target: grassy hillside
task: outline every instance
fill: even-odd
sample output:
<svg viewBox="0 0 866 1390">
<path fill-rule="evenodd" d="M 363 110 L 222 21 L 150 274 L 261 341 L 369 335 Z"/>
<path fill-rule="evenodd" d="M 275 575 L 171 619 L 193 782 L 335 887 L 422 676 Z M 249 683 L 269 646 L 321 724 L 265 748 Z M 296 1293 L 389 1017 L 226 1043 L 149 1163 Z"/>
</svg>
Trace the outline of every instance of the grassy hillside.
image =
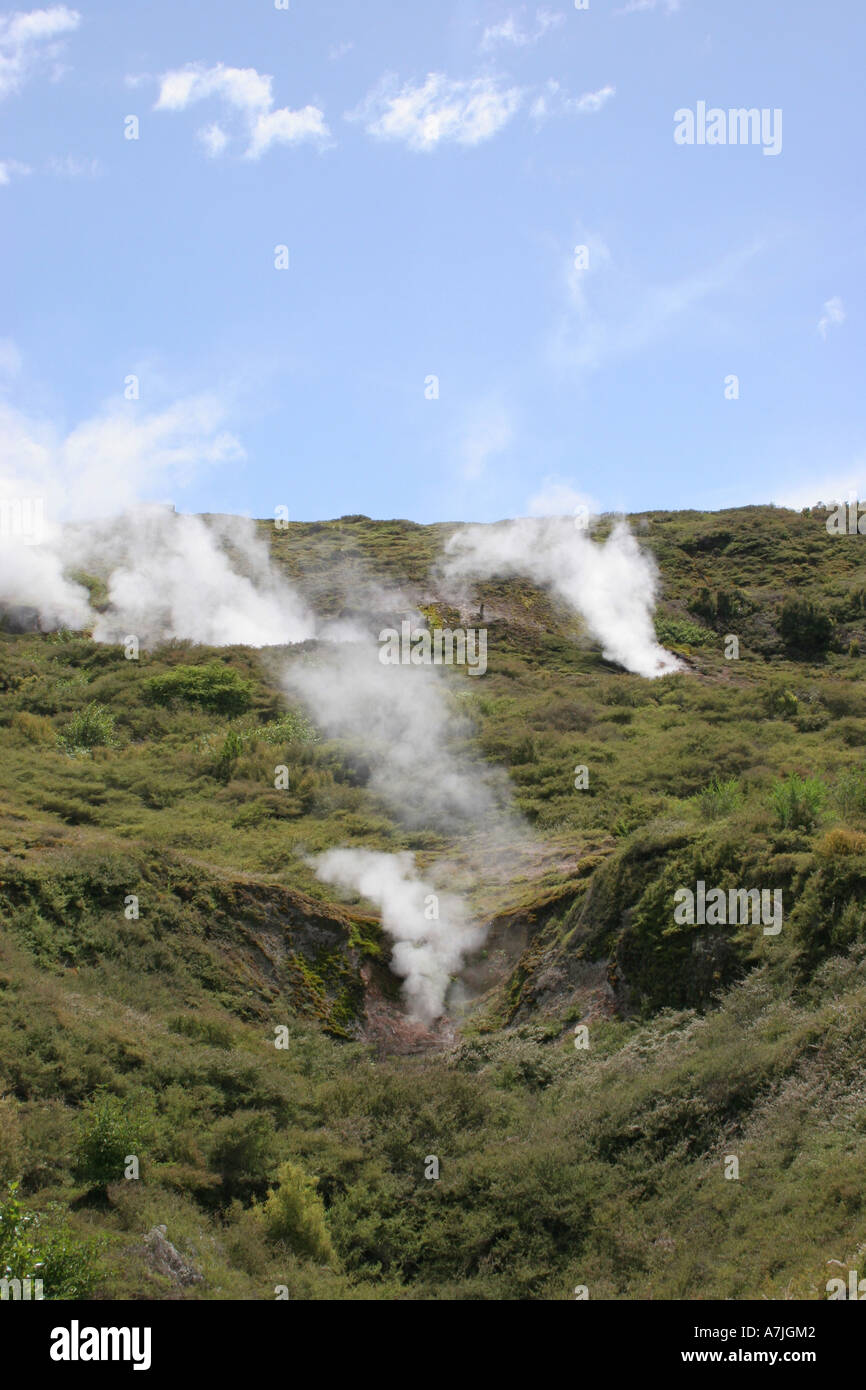
<svg viewBox="0 0 866 1390">
<path fill-rule="evenodd" d="M 446 671 L 454 706 L 470 717 L 463 754 L 506 769 L 514 802 L 534 833 L 532 856 L 471 886 L 472 907 L 491 929 L 465 975 L 472 1002 L 458 1029 L 407 1034 L 382 932 L 369 905 L 338 903 L 309 867 L 308 856 L 335 845 L 416 852 L 420 864 L 467 854 L 466 836 L 401 825 L 369 788 L 370 752 L 327 737 L 280 689 L 286 663 L 317 660 L 317 643 L 260 652 L 172 643 L 132 661 L 83 634 L 0 633 L 0 1175 L 0 1263 L 24 1275 L 41 1259 L 47 1297 L 270 1299 L 279 1285 L 294 1298 L 571 1298 L 580 1284 L 595 1298 L 823 1298 L 829 1259 L 857 1267 L 866 1249 L 862 1180 L 866 1143 L 866 568 L 863 536 L 829 536 L 823 514 L 750 507 L 722 513 L 649 513 L 630 522 L 660 569 L 657 635 L 685 659 L 685 671 L 650 682 L 606 663 L 576 618 L 525 580 L 490 581 L 457 598 L 438 579 L 436 562 L 451 527 L 355 518 L 261 529 L 279 566 L 323 616 L 349 617 L 377 606 L 380 581 L 434 621 L 483 620 L 489 634 L 486 676 Z M 676 925 L 672 895 L 695 882 L 782 890 L 785 927 L 775 938 L 755 927 Z M 274 767 L 287 767 L 292 795 L 274 790 Z M 405 611 L 382 598 L 384 627 Z M 575 767 L 588 768 L 589 786 L 575 789 Z"/>
</svg>

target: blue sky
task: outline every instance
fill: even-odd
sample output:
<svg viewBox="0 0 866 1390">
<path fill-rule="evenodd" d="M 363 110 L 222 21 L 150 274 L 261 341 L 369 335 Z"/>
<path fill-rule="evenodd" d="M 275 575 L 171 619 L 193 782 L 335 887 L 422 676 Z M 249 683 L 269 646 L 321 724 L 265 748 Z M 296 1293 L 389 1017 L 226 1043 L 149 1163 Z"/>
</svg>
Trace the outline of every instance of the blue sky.
<svg viewBox="0 0 866 1390">
<path fill-rule="evenodd" d="M 0 314 L 0 476 L 54 480 L 57 512 L 77 513 L 169 497 L 182 509 L 318 518 L 355 512 L 420 520 L 483 520 L 572 507 L 584 495 L 606 510 L 724 506 L 771 500 L 796 504 L 866 491 L 864 433 L 862 82 L 856 65 L 866 46 L 866 11 L 859 0 L 757 4 L 752 0 L 591 0 L 586 11 L 565 0 L 523 5 L 497 0 L 291 0 L 287 11 L 266 0 L 151 0 L 145 5 L 85 1 L 0 12 L 0 236 L 6 275 Z M 782 150 L 766 155 L 760 144 L 676 144 L 675 113 L 698 106 L 781 110 Z M 288 246 L 289 269 L 275 269 L 275 246 Z M 138 139 L 125 139 L 126 117 L 138 117 Z M 589 247 L 589 266 L 575 266 L 575 246 Z M 139 399 L 124 399 L 129 376 L 138 377 Z M 728 376 L 739 378 L 739 398 L 726 399 Z"/>
</svg>

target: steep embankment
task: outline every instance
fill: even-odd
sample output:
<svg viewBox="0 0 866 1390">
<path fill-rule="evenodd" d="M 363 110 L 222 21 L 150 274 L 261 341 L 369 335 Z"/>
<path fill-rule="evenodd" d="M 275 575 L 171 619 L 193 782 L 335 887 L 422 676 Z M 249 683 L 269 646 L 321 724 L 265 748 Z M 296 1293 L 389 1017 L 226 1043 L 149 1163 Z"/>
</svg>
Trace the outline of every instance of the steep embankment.
<svg viewBox="0 0 866 1390">
<path fill-rule="evenodd" d="M 461 769 L 502 768 L 533 845 L 525 860 L 485 852 L 485 825 L 407 827 L 375 786 L 376 750 L 324 735 L 313 713 L 285 700 L 280 675 L 287 662 L 319 660 L 317 644 L 264 653 L 172 642 L 133 661 L 81 634 L 0 634 L 0 1075 L 0 1179 L 21 1179 L 20 1196 L 43 1219 L 31 1259 L 43 1256 L 51 1295 L 269 1299 L 279 1283 L 294 1297 L 569 1298 L 578 1283 L 598 1297 L 822 1297 L 830 1259 L 857 1262 L 866 1246 L 861 1176 L 866 1149 L 862 1071 L 866 1047 L 866 663 L 862 538 L 829 536 L 822 516 L 743 508 L 726 514 L 651 514 L 634 522 L 662 569 L 657 635 L 684 655 L 689 671 L 650 682 L 605 663 L 576 618 L 522 579 L 479 581 L 460 616 L 485 612 L 490 652 L 484 679 L 446 670 L 447 691 L 470 722 L 455 746 Z M 407 1029 L 379 924 L 361 907 L 337 903 L 309 866 L 310 857 L 336 844 L 414 854 L 422 872 L 446 860 L 489 935 L 462 977 L 468 1010 L 458 1033 Z M 270 532 L 274 556 L 329 616 L 357 617 L 377 591 L 383 626 L 401 615 L 374 587 L 379 575 L 411 605 L 448 618 L 455 600 L 430 573 L 448 529 L 349 519 Z M 674 922 L 672 896 L 700 879 L 726 888 L 758 886 L 783 894 L 783 930 Z M 163 1224 L 181 1263 L 151 1234 Z M 265 1201 L 272 1187 L 283 1193 L 282 1218 Z M 724 1176 L 729 1155 L 739 1159 L 740 1182 Z M 275 788 L 275 768 L 285 769 L 290 795 Z M 139 1178 L 123 1177 L 129 1154 L 139 1160 Z"/>
</svg>

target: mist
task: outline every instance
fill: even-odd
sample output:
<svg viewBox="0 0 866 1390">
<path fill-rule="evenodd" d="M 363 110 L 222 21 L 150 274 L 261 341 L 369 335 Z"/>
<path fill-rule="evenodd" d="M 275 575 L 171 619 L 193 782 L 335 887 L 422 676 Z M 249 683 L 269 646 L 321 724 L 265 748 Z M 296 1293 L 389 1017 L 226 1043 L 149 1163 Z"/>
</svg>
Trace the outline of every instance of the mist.
<svg viewBox="0 0 866 1390">
<path fill-rule="evenodd" d="M 370 765 L 369 787 L 407 824 L 448 830 L 496 827 L 502 836 L 510 833 L 513 816 L 508 808 L 509 786 L 505 772 L 477 761 L 471 742 L 472 723 L 459 712 L 440 667 L 382 665 L 376 644 L 368 640 L 325 648 L 312 659 L 292 662 L 283 677 L 287 692 L 302 699 L 319 725 L 332 737 L 345 738 L 361 746 Z"/>
<path fill-rule="evenodd" d="M 256 537 L 253 524 L 243 518 L 205 518 L 179 514 L 164 506 L 139 505 L 114 518 L 47 528 L 38 544 L 21 537 L 5 537 L 0 545 L 0 607 L 12 621 L 45 631 L 63 628 L 90 630 L 96 642 L 117 643 L 134 634 L 145 648 L 174 638 L 210 645 L 242 644 L 257 647 L 298 642 L 315 635 L 315 617 L 297 593 L 272 567 L 265 544 Z M 87 589 L 77 578 L 83 574 L 103 581 L 107 597 L 94 608 Z"/>
<path fill-rule="evenodd" d="M 459 972 L 468 953 L 480 945 L 485 932 L 471 921 L 463 901 L 452 893 L 441 892 L 417 874 L 412 852 L 392 854 L 353 849 L 335 849 L 318 856 L 313 864 L 319 880 L 358 893 L 380 909 L 382 929 L 395 942 L 390 964 L 392 971 L 403 980 L 403 991 L 409 1017 L 428 1026 L 444 1013 L 447 992 L 453 976 Z"/>
<path fill-rule="evenodd" d="M 457 531 L 447 542 L 443 570 L 445 580 L 454 583 L 465 580 L 522 574 L 552 591 L 582 618 L 592 636 L 601 643 L 603 655 L 633 673 L 652 679 L 680 669 L 682 664 L 658 643 L 652 622 L 659 580 L 653 558 L 642 550 L 625 522 L 617 522 L 607 540 L 598 544 L 570 518 L 561 517 L 509 521 L 492 526 L 468 526 Z"/>
</svg>

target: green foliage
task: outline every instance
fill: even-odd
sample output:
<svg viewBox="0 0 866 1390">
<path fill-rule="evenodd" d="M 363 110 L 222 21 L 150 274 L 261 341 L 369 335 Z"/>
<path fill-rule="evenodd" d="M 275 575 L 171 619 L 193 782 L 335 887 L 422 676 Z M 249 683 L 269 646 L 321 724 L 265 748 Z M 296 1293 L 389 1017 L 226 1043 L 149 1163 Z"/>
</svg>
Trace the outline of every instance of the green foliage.
<svg viewBox="0 0 866 1390">
<path fill-rule="evenodd" d="M 833 799 L 840 812 L 846 817 L 857 816 L 866 817 L 866 769 L 855 769 L 841 776 L 834 789 Z"/>
<path fill-rule="evenodd" d="M 5 1196 L 0 1195 L 0 1278 L 42 1280 L 44 1299 L 79 1299 L 88 1297 L 92 1291 L 98 1275 L 93 1244 L 75 1240 L 64 1230 L 43 1230 L 38 1216 L 25 1208 L 18 1196 L 18 1182 L 12 1182 L 7 1185 Z"/>
<path fill-rule="evenodd" d="M 217 1019 L 210 1019 L 191 1014 L 179 1016 L 169 1020 L 168 1027 L 172 1032 L 203 1043 L 208 1046 L 229 1050 L 232 1045 L 233 1037 L 231 1029 L 223 1022 Z"/>
<path fill-rule="evenodd" d="M 786 646 L 791 652 L 816 659 L 823 657 L 829 648 L 834 634 L 833 620 L 811 600 L 802 598 L 788 598 L 782 606 L 779 619 L 779 632 Z"/>
<path fill-rule="evenodd" d="M 272 1172 L 275 1159 L 275 1132 L 272 1117 L 262 1110 L 240 1110 L 233 1114 L 222 1117 L 214 1126 L 211 1136 L 209 1159 L 212 1168 L 219 1176 L 225 1201 L 236 1198 L 247 1200 L 263 1191 Z"/>
<path fill-rule="evenodd" d="M 715 645 L 718 640 L 715 634 L 706 628 L 685 619 L 672 618 L 657 616 L 655 622 L 656 635 L 661 644 L 667 646 L 685 646 L 689 647 Z"/>
<path fill-rule="evenodd" d="M 729 815 L 738 810 L 742 802 L 742 791 L 739 779 L 735 777 L 723 781 L 718 776 L 714 776 L 706 788 L 697 794 L 696 800 L 702 816 L 708 820 L 715 820 Z"/>
<path fill-rule="evenodd" d="M 134 1155 L 140 1159 L 141 1127 L 121 1098 L 110 1093 L 104 1093 L 96 1096 L 84 1105 L 81 1116 L 79 1137 L 73 1169 L 80 1178 L 94 1185 L 103 1186 L 123 1179 L 127 1156 Z"/>
<path fill-rule="evenodd" d="M 151 677 L 144 683 L 144 695 L 155 704 L 169 705 L 174 701 L 182 701 L 212 712 L 231 716 L 243 713 L 250 707 L 252 684 L 240 676 L 237 671 L 221 662 L 215 661 L 202 666 L 180 665 L 163 674 Z"/>
<path fill-rule="evenodd" d="M 866 642 L 861 552 L 825 535 L 823 516 L 745 507 L 725 514 L 651 513 L 638 537 L 659 562 L 664 611 L 701 620 L 660 630 L 690 650 L 689 671 L 650 682 L 611 668 L 574 617 L 523 578 L 480 584 L 467 600 L 490 624 L 490 667 L 482 681 L 442 670 L 455 706 L 470 714 L 453 756 L 508 768 L 509 793 L 536 830 L 530 862 L 490 857 L 487 824 L 404 826 L 374 792 L 375 748 L 318 736 L 310 715 L 283 705 L 282 666 L 317 660 L 314 643 L 274 654 L 171 643 L 135 663 L 81 635 L 0 634 L 0 831 L 0 1045 L 6 1101 L 0 1101 L 0 1178 L 18 1178 L 38 1221 L 23 1232 L 46 1270 L 55 1240 L 59 1288 L 88 1289 L 75 1270 L 93 1233 L 106 1243 L 91 1288 L 98 1299 L 251 1299 L 282 1283 L 294 1299 L 569 1299 L 577 1282 L 608 1299 L 816 1297 L 830 1255 L 854 1259 L 862 1220 L 864 1019 L 866 1015 L 866 690 L 849 647 Z M 432 1046 L 401 1017 L 399 983 L 387 966 L 392 948 L 375 920 L 335 902 L 308 859 L 335 844 L 417 853 L 420 871 L 451 861 L 490 937 L 452 1047 Z M 429 576 L 449 528 L 360 519 L 259 530 L 320 615 L 352 617 L 357 566 L 424 602 L 432 622 L 448 615 Z M 680 927 L 672 920 L 674 891 L 699 879 L 724 889 L 753 884 L 784 891 L 784 931 L 765 940 L 759 927 Z M 780 596 L 796 593 L 839 625 L 822 665 L 806 673 L 779 629 Z M 91 701 L 115 715 L 117 740 L 58 760 L 54 738 Z M 157 1223 L 204 1274 L 202 1285 L 182 1286 L 150 1267 L 142 1236 Z M 815 836 L 808 796 L 786 794 L 777 818 L 771 788 L 790 769 L 820 769 L 833 819 Z M 249 688 L 246 709 L 213 707 L 194 696 L 208 667 Z M 719 1154 L 739 1152 L 749 1184 L 720 1182 Z M 125 1154 L 145 1150 L 143 1182 L 121 1181 Z M 101 1127 L 91 1110 L 108 1089 L 123 1096 Z M 741 660 L 725 662 L 720 639 L 736 620 Z M 571 1029 L 586 1019 L 591 1047 L 577 1054 Z M 138 922 L 121 916 L 127 892 L 143 903 Z M 440 1182 L 423 1177 L 428 1152 L 442 1158 Z M 289 790 L 274 789 L 274 764 L 288 765 Z M 574 789 L 575 763 L 589 766 L 589 788 Z M 287 1023 L 288 1048 L 273 1048 L 274 1024 Z M 113 1133 L 132 1118 L 147 1138 Z"/>
<path fill-rule="evenodd" d="M 0 1276 L 18 1279 L 39 1277 L 40 1270 L 34 1239 L 38 1225 L 35 1215 L 26 1211 L 17 1195 L 19 1185 L 16 1180 L 7 1184 L 5 1197 L 0 1198 Z"/>
<path fill-rule="evenodd" d="M 115 740 L 115 717 L 109 709 L 93 700 L 82 709 L 76 712 L 64 727 L 62 736 L 65 746 L 70 749 L 89 749 L 102 746 L 111 746 Z"/>
<path fill-rule="evenodd" d="M 799 702 L 796 696 L 790 689 L 773 685 L 764 691 L 763 700 L 764 707 L 769 717 L 786 718 L 791 718 L 798 712 Z"/>
<path fill-rule="evenodd" d="M 331 1263 L 335 1257 L 326 1225 L 324 1207 L 317 1191 L 318 1180 L 306 1174 L 298 1164 L 286 1160 L 277 1171 L 277 1186 L 271 1189 L 257 1213 L 264 1227 L 268 1240 L 285 1244 L 293 1252 L 321 1263 Z"/>
<path fill-rule="evenodd" d="M 243 739 L 240 733 L 232 728 L 228 730 L 215 763 L 215 776 L 221 781 L 228 781 L 232 773 L 235 764 L 243 750 Z"/>
<path fill-rule="evenodd" d="M 827 788 L 821 780 L 815 777 L 804 778 L 792 773 L 785 779 L 777 781 L 772 788 L 772 802 L 778 826 L 783 829 L 797 828 L 810 829 L 817 824 L 827 796 Z"/>
</svg>

